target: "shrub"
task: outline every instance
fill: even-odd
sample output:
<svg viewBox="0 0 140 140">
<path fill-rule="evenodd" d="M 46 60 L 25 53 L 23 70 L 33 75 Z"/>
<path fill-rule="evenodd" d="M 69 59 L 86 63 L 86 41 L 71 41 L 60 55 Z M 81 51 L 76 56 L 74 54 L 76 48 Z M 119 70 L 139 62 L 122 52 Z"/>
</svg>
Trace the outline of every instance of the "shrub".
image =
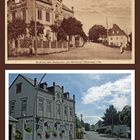
<svg viewBox="0 0 140 140">
<path fill-rule="evenodd" d="M 25 131 L 30 132 L 28 133 L 32 132 L 32 128 L 26 128 Z"/>
</svg>

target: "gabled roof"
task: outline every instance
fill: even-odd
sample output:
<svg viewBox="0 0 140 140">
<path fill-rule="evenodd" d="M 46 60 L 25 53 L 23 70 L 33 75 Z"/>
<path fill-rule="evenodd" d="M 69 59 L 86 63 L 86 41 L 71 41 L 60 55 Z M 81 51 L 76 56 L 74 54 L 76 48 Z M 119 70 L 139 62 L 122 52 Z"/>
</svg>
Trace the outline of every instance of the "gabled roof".
<svg viewBox="0 0 140 140">
<path fill-rule="evenodd" d="M 24 79 L 30 84 L 33 86 L 34 86 L 34 80 L 31 79 L 27 77 L 20 74 L 19 74 L 10 86 L 9 89 L 10 89 L 17 79 L 18 77 L 22 77 Z"/>
<path fill-rule="evenodd" d="M 62 9 L 72 13 L 74 12 L 69 8 L 63 4 L 62 5 Z"/>
<path fill-rule="evenodd" d="M 113 26 L 110 30 L 109 28 L 108 35 L 109 36 L 120 36 L 124 35 L 127 36 L 125 32 L 122 30 L 121 30 L 119 26 L 115 24 L 113 24 Z"/>
</svg>

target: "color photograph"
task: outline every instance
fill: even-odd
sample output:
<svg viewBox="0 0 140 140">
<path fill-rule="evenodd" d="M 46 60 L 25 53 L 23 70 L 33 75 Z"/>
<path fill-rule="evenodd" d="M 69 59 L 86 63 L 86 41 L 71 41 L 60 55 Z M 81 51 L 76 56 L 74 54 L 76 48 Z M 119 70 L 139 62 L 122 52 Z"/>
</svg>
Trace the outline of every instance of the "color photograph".
<svg viewBox="0 0 140 140">
<path fill-rule="evenodd" d="M 5 134 L 6 140 L 78 140 L 135 140 L 135 81 L 135 70 L 85 70 L 87 71 L 79 70 L 69 70 L 65 71 L 55 70 L 17 70 L 6 70 L 5 105 L 5 118 Z"/>
</svg>

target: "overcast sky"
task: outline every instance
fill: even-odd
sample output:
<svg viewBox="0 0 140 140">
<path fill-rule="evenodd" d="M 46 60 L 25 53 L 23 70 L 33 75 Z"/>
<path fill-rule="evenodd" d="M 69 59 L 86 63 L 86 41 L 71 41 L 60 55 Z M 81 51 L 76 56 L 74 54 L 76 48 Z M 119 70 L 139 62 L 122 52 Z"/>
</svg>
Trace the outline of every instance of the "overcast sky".
<svg viewBox="0 0 140 140">
<path fill-rule="evenodd" d="M 75 17 L 81 21 L 83 25 L 84 31 L 87 33 L 89 29 L 90 28 L 94 25 L 96 24 L 100 24 L 106 26 L 106 17 L 108 17 L 109 28 L 110 26 L 111 28 L 113 23 L 117 24 L 125 31 L 127 30 L 128 34 L 131 30 L 132 32 L 131 25 L 131 12 L 131 0 L 63 0 L 63 3 L 69 7 L 69 8 L 73 6 L 75 10 Z"/>
<path fill-rule="evenodd" d="M 52 74 L 46 73 L 48 74 L 44 77 L 43 82 L 47 82 L 49 86 L 52 86 L 53 82 L 61 86 L 64 86 L 64 90 L 66 93 L 66 91 L 70 92 L 71 97 L 74 93 L 76 97 L 76 113 L 79 117 L 81 113 L 83 116 L 84 121 L 89 123 L 94 124 L 99 120 L 100 120 L 103 115 L 108 107 L 113 104 L 117 110 L 121 111 L 124 106 L 127 105 L 131 105 L 131 91 L 132 91 L 131 87 L 132 81 L 132 77 L 130 73 L 129 72 L 123 73 L 101 73 L 97 72 L 95 73 L 77 73 L 73 74 L 67 73 L 58 74 L 56 73 Z M 22 74 L 31 78 L 33 79 L 37 77 L 38 81 L 39 81 L 44 73 L 40 74 Z M 10 84 L 11 84 L 18 74 L 10 74 Z"/>
</svg>

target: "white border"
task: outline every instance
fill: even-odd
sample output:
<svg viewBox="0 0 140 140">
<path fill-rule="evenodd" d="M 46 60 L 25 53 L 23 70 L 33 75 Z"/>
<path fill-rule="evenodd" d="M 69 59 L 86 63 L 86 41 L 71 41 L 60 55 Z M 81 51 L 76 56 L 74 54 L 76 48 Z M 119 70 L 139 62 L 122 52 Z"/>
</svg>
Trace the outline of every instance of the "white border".
<svg viewBox="0 0 140 140">
<path fill-rule="evenodd" d="M 107 74 L 108 73 L 125 73 L 123 74 L 127 73 L 131 74 L 131 82 L 132 80 L 131 89 L 131 135 L 132 133 L 131 138 L 131 140 L 135 140 L 135 70 L 6 70 L 5 73 L 5 79 L 6 77 L 5 82 L 5 140 L 9 140 L 9 126 L 8 128 L 9 124 L 9 103 L 8 105 L 9 101 L 9 74 L 15 74 L 24 73 L 28 74 L 26 73 L 33 74 L 34 73 L 39 74 L 44 73 L 61 74 L 87 74 L 91 73 L 95 74 L 96 73 L 101 73 L 99 74 L 103 73 Z"/>
</svg>

